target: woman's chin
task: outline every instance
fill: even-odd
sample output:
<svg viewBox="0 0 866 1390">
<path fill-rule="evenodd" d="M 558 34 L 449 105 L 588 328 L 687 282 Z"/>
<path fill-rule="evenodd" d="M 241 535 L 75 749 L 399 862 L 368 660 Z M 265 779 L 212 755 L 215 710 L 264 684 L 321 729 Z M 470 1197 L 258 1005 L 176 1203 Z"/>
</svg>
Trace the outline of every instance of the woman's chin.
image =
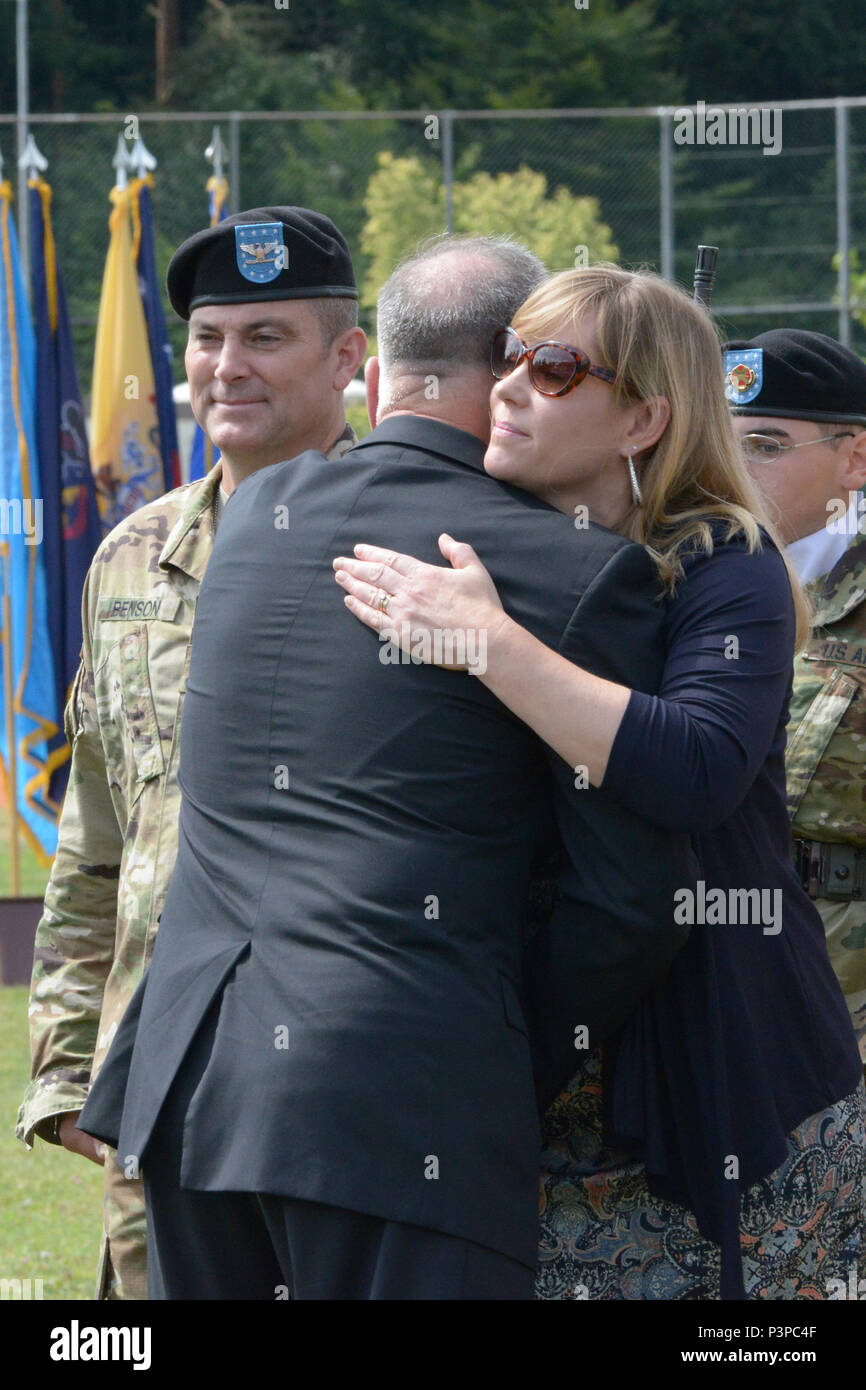
<svg viewBox="0 0 866 1390">
<path fill-rule="evenodd" d="M 486 451 L 483 462 L 485 470 L 490 476 L 513 483 L 519 483 L 520 469 L 513 457 L 509 457 L 509 452 L 497 443 L 491 443 Z"/>
</svg>

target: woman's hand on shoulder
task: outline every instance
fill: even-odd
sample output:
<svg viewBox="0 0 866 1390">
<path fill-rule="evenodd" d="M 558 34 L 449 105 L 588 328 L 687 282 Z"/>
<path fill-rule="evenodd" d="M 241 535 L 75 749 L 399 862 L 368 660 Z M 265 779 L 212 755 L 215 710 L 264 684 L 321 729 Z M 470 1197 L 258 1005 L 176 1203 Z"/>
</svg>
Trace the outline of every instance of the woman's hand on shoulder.
<svg viewBox="0 0 866 1390">
<path fill-rule="evenodd" d="M 412 654 L 415 659 L 453 670 L 477 670 L 492 635 L 508 621 L 493 580 L 472 547 L 443 533 L 439 538 L 439 549 L 452 568 L 430 564 L 399 552 L 361 543 L 354 546 L 354 557 L 338 556 L 333 562 L 336 582 L 346 590 L 345 602 L 350 611 L 364 623 Z"/>
</svg>

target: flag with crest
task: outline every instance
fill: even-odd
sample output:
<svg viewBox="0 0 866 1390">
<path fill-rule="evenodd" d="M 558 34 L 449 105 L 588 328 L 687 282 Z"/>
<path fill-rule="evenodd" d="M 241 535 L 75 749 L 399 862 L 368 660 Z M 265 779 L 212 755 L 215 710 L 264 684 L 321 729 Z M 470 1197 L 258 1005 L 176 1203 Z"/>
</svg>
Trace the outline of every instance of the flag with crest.
<svg viewBox="0 0 866 1390">
<path fill-rule="evenodd" d="M 82 636 L 81 603 L 84 580 L 101 535 L 101 529 L 62 277 L 57 261 L 51 211 L 52 189 L 42 177 L 29 180 L 32 297 L 36 348 L 36 436 L 44 518 L 43 545 L 50 641 L 55 679 L 55 720 L 59 730 L 49 748 L 50 793 L 55 802 L 62 800 L 69 764 L 69 748 L 62 730 L 63 709 L 79 663 Z"/>
<path fill-rule="evenodd" d="M 132 189 L 117 185 L 111 192 L 110 238 L 99 307 L 93 376 L 91 457 L 103 530 L 107 532 L 137 508 L 163 494 L 165 489 L 155 385 L 146 320 L 139 289 L 131 222 Z"/>
<path fill-rule="evenodd" d="M 0 182 L 0 444 L 0 568 L 3 619 L 1 636 L 7 715 L 0 725 L 0 754 L 7 804 L 16 811 L 17 827 L 44 866 L 56 849 L 59 805 L 51 796 L 50 748 L 58 733 L 57 693 L 48 620 L 45 569 L 43 492 L 40 484 L 36 436 L 36 345 L 22 273 L 15 225 L 11 209 L 12 187 L 7 179 Z"/>
</svg>

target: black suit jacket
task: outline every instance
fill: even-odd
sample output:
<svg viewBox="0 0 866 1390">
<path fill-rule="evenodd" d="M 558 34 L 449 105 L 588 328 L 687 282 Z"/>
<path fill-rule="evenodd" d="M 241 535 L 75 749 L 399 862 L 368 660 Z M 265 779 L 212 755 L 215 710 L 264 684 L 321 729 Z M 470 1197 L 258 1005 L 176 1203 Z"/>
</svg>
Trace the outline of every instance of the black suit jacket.
<svg viewBox="0 0 866 1390">
<path fill-rule="evenodd" d="M 386 646 L 346 610 L 330 562 L 362 538 L 441 564 L 435 538 L 445 529 L 473 545 L 493 576 L 506 609 L 543 641 L 606 676 L 652 690 L 662 669 L 663 647 L 653 568 L 644 550 L 601 528 L 576 529 L 570 518 L 483 473 L 483 444 L 468 434 L 422 417 L 389 418 L 339 462 L 311 452 L 245 479 L 227 506 L 199 598 L 181 735 L 179 852 L 152 961 L 84 1109 L 80 1126 L 118 1145 L 121 1160 L 144 1155 L 159 1109 L 200 1021 L 221 992 L 220 1015 L 210 1062 L 189 1109 L 184 1135 L 183 1184 L 205 1190 L 259 1190 L 325 1202 L 462 1236 L 535 1265 L 539 1136 L 532 1065 L 521 993 L 523 931 L 532 865 L 548 846 L 553 806 L 566 856 L 547 940 L 562 943 L 569 975 L 547 983 L 561 990 L 559 1041 L 547 1049 L 564 1082 L 576 1065 L 572 1030 L 585 1023 L 597 1044 L 662 975 L 685 935 L 673 921 L 674 891 L 690 878 L 687 840 L 649 825 L 590 788 L 576 789 L 574 773 L 472 676 L 419 664 L 386 662 Z"/>
</svg>

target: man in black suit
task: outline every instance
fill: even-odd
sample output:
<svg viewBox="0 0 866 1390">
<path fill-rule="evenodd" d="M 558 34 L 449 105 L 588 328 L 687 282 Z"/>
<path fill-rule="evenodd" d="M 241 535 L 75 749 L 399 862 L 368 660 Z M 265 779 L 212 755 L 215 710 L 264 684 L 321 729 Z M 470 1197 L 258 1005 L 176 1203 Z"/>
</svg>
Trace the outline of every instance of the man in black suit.
<svg viewBox="0 0 866 1390">
<path fill-rule="evenodd" d="M 149 973 L 135 997 L 78 1123 L 118 1147 L 119 1161 L 144 1172 L 148 1200 L 151 1298 L 531 1298 L 536 1259 L 539 1138 L 533 1068 L 521 995 L 525 920 L 533 867 L 554 841 L 553 812 L 564 854 L 556 905 L 544 931 L 561 943 L 568 1033 L 585 1024 L 594 1047 L 664 973 L 684 936 L 673 920 L 674 893 L 691 875 L 687 841 L 644 823 L 581 781 L 471 675 L 399 660 L 344 608 L 330 563 L 362 537 L 437 562 L 436 536 L 458 529 L 490 569 L 507 610 L 540 638 L 599 674 L 650 691 L 659 679 L 663 655 L 653 567 L 645 550 L 599 527 L 578 531 L 564 514 L 484 473 L 490 341 L 539 279 L 539 264 L 522 249 L 496 238 L 447 240 L 396 271 L 380 299 L 379 335 L 385 350 L 377 428 L 339 464 L 311 451 L 244 480 L 228 505 L 198 604 L 181 740 L 180 848 Z M 563 1085 L 580 1054 L 555 1058 Z"/>
</svg>

